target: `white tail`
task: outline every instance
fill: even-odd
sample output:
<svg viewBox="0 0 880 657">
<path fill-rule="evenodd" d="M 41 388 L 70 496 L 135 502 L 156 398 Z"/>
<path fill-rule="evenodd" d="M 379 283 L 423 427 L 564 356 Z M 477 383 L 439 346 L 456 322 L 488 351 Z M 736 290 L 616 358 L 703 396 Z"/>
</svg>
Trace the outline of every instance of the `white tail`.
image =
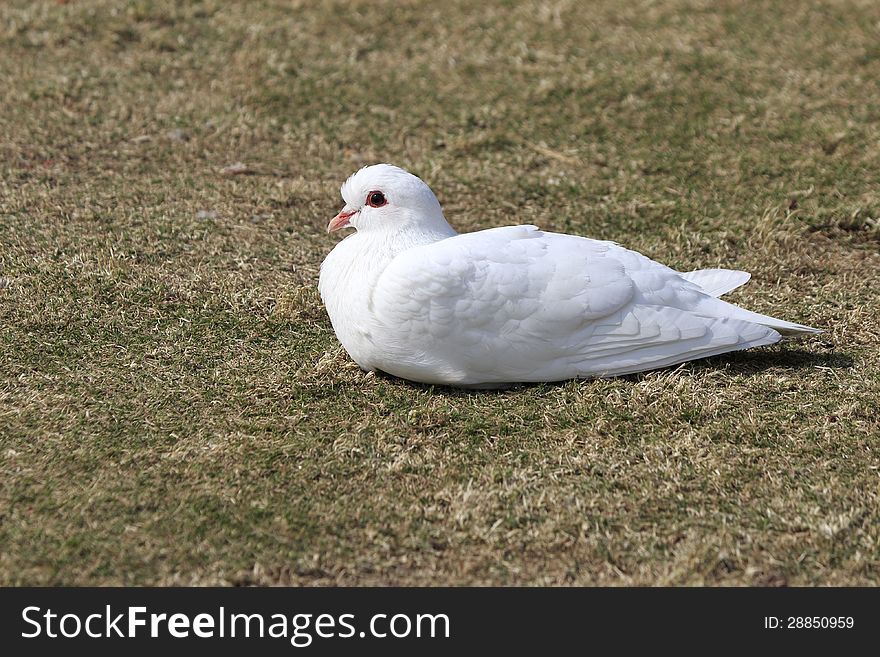
<svg viewBox="0 0 880 657">
<path fill-rule="evenodd" d="M 748 272 L 728 269 L 703 269 L 680 274 L 683 278 L 699 286 L 708 294 L 714 297 L 719 297 L 732 291 L 748 282 L 751 276 Z"/>
<path fill-rule="evenodd" d="M 736 319 L 747 321 L 766 326 L 772 328 L 784 336 L 794 336 L 806 334 L 812 334 L 823 333 L 822 329 L 785 321 L 780 319 L 746 310 L 733 304 L 718 300 L 717 302 L 726 306 L 730 316 Z"/>
</svg>

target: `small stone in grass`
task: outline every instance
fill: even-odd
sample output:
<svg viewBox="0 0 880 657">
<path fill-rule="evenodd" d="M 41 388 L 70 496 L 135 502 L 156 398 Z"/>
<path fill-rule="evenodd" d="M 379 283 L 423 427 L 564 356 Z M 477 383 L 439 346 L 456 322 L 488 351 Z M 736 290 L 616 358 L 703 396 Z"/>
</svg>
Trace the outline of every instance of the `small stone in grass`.
<svg viewBox="0 0 880 657">
<path fill-rule="evenodd" d="M 199 210 L 196 215 L 196 219 L 208 220 L 212 220 L 217 218 L 217 214 L 215 211 L 207 210 Z"/>
<path fill-rule="evenodd" d="M 167 138 L 172 141 L 184 142 L 189 141 L 190 137 L 188 133 L 183 130 L 179 128 L 175 128 L 166 134 Z"/>
</svg>

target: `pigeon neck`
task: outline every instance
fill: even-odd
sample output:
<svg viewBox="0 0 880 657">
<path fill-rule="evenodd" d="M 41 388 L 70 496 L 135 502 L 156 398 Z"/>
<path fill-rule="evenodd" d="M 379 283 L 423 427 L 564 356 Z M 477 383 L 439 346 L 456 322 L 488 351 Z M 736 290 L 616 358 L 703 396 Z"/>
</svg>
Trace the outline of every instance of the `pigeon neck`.
<svg viewBox="0 0 880 657">
<path fill-rule="evenodd" d="M 428 226 L 423 220 L 418 224 L 405 224 L 396 226 L 393 231 L 376 230 L 360 231 L 353 237 L 357 239 L 364 255 L 371 260 L 390 260 L 408 249 L 433 243 L 457 235 L 456 231 L 447 223 L 441 213 L 436 221 L 432 221 Z"/>
</svg>

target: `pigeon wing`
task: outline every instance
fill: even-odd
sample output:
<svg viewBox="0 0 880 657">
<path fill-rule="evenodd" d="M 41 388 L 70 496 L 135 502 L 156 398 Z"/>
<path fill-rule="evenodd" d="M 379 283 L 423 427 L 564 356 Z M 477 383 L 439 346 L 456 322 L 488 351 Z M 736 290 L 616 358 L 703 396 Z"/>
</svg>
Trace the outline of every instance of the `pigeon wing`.
<svg viewBox="0 0 880 657">
<path fill-rule="evenodd" d="M 370 308 L 380 355 L 374 366 L 395 375 L 426 382 L 471 385 L 525 381 L 551 381 L 571 378 L 624 374 L 779 340 L 779 335 L 771 329 L 744 321 L 703 315 L 690 311 L 708 295 L 673 271 L 646 258 L 617 258 L 612 243 L 539 231 L 535 226 L 514 226 L 461 235 L 408 250 L 397 256 L 381 275 L 371 293 Z"/>
</svg>

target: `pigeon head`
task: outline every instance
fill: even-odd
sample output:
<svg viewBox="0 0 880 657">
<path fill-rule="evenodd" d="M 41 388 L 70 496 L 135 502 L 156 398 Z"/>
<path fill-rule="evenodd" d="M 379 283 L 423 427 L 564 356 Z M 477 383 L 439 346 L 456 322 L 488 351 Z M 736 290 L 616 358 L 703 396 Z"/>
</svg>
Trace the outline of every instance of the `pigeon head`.
<svg viewBox="0 0 880 657">
<path fill-rule="evenodd" d="M 451 229 L 443 216 L 439 202 L 427 184 L 416 176 L 398 167 L 387 164 L 377 164 L 362 168 L 347 179 L 341 188 L 341 194 L 346 205 L 330 222 L 327 228 L 328 233 L 352 226 L 360 233 L 367 233 L 391 235 L 405 231 L 422 230 L 428 232 L 439 230 L 448 233 Z"/>
</svg>

